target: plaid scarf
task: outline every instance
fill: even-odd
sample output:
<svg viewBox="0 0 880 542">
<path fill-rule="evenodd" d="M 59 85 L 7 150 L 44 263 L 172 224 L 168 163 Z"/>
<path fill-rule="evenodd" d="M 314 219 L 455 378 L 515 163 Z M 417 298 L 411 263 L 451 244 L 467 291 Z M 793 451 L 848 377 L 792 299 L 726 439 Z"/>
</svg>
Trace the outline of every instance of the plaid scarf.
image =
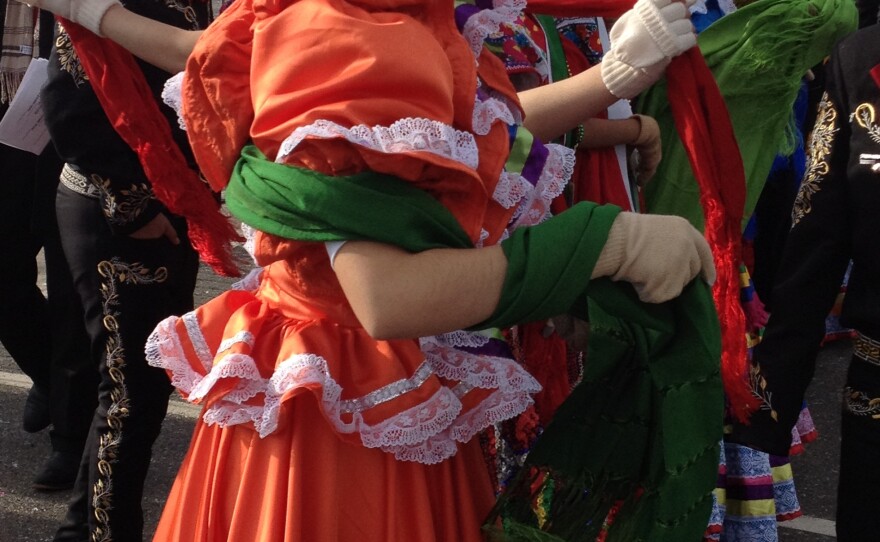
<svg viewBox="0 0 880 542">
<path fill-rule="evenodd" d="M 8 104 L 15 94 L 32 58 L 38 56 L 38 48 L 39 38 L 37 34 L 37 10 L 23 3 L 13 0 L 6 0 L 2 39 L 2 54 L 0 54 L 0 103 Z"/>
</svg>

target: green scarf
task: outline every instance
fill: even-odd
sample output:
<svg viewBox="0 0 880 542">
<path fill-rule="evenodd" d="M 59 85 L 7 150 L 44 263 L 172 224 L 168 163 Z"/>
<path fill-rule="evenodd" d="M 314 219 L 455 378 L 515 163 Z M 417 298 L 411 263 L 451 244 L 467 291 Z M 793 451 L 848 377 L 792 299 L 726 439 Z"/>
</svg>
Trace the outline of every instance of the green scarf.
<svg viewBox="0 0 880 542">
<path fill-rule="evenodd" d="M 589 306 L 591 342 L 585 379 L 561 408 L 529 457 L 529 466 L 551 474 L 556 492 L 540 487 L 553 504 L 541 514 L 553 520 L 539 525 L 530 505 L 536 498 L 526 476 L 501 497 L 496 513 L 507 530 L 487 529 L 503 540 L 588 540 L 570 536 L 572 525 L 594 537 L 614 500 L 626 500 L 608 540 L 650 540 L 654 542 L 697 540 L 707 524 L 717 472 L 723 403 L 719 372 L 720 346 L 718 325 L 708 287 L 698 279 L 677 299 L 661 305 L 641 304 L 630 284 L 588 279 L 618 209 L 584 202 L 538 226 L 519 229 L 501 244 L 509 262 L 500 304 L 494 315 L 477 327 L 507 326 Z M 369 172 L 347 177 L 329 177 L 310 171 L 269 162 L 253 147 L 245 148 L 225 193 L 231 213 L 261 231 L 304 241 L 367 239 L 393 244 L 413 252 L 438 247 L 466 248 L 472 245 L 453 216 L 431 196 L 394 177 Z M 584 529 L 584 520 L 599 518 Z M 632 498 L 641 487 L 644 491 L 639 499 Z"/>
<path fill-rule="evenodd" d="M 594 542 L 613 503 L 621 503 L 607 537 L 607 542 L 678 542 L 699 540 L 707 525 L 712 505 L 712 492 L 717 478 L 723 411 L 722 388 L 719 368 L 720 334 L 708 285 L 694 280 L 676 300 L 657 305 L 641 303 L 631 287 L 604 279 L 592 281 L 587 291 L 590 335 L 584 378 L 561 407 L 528 456 L 519 476 L 509 485 L 496 506 L 495 515 L 503 527 L 489 526 L 490 541 Z"/>
<path fill-rule="evenodd" d="M 742 227 L 749 221 L 776 154 L 790 154 L 794 150 L 792 108 L 805 73 L 827 55 L 835 42 L 856 28 L 857 13 L 852 0 L 759 0 L 723 17 L 708 27 L 698 38 L 699 47 L 713 73 L 727 105 L 744 165 L 746 181 L 746 199 Z M 668 102 L 665 81 L 661 81 L 643 95 L 636 109 L 640 112 L 655 117 L 661 128 L 663 159 L 653 180 L 645 188 L 647 208 L 652 213 L 684 216 L 702 231 L 703 218 L 699 200 L 699 189 L 689 166 L 687 155 L 675 128 Z"/>
</svg>

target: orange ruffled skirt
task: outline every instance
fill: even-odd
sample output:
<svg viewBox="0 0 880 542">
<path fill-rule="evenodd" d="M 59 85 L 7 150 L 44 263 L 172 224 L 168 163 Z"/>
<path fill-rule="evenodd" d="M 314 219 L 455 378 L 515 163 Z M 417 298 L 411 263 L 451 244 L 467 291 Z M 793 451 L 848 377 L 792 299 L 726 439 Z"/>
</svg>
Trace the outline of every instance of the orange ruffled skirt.
<svg viewBox="0 0 880 542">
<path fill-rule="evenodd" d="M 369 337 L 353 315 L 330 268 L 323 244 L 282 241 L 264 235 L 262 249 L 276 259 L 264 268 L 253 291 L 230 290 L 183 317 L 163 320 L 147 344 L 149 363 L 167 369 L 175 385 L 188 400 L 204 405 L 189 450 L 170 494 L 154 540 L 158 542 L 349 542 L 466 542 L 482 540 L 481 526 L 494 503 L 493 488 L 477 435 L 480 430 L 519 413 L 532 403 L 531 395 L 540 387 L 514 360 L 455 347 L 481 338 L 463 333 L 452 339 L 377 341 Z"/>
</svg>

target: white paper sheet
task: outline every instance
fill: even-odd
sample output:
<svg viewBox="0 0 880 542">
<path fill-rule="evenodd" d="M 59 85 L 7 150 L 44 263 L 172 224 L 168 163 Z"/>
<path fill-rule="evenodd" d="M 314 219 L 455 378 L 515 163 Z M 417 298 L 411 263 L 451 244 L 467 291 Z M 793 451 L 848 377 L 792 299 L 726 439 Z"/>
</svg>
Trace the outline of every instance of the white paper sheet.
<svg viewBox="0 0 880 542">
<path fill-rule="evenodd" d="M 39 155 L 46 146 L 50 139 L 45 123 L 39 95 L 41 89 L 47 79 L 47 59 L 38 58 L 31 61 L 21 83 L 0 124 L 0 143 Z"/>
</svg>

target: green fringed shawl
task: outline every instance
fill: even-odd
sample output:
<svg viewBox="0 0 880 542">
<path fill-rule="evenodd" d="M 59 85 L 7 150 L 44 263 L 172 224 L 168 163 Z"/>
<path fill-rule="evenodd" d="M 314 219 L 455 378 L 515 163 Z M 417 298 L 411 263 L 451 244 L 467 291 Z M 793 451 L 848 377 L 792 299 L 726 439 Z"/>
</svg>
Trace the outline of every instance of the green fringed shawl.
<svg viewBox="0 0 880 542">
<path fill-rule="evenodd" d="M 509 263 L 500 305 L 494 316 L 480 326 L 500 326 L 589 307 L 591 342 L 584 381 L 562 406 L 532 452 L 528 464 L 551 475 L 555 485 L 538 488 L 552 503 L 543 514 L 551 519 L 540 529 L 531 505 L 535 499 L 527 474 L 501 497 L 497 511 L 507 531 L 498 530 L 494 519 L 487 528 L 495 538 L 514 540 L 592 540 L 614 500 L 625 500 L 608 540 L 667 542 L 697 540 L 707 525 L 718 464 L 723 402 L 719 370 L 720 348 L 718 325 L 708 287 L 698 279 L 678 299 L 659 305 L 641 303 L 630 284 L 587 279 L 619 209 L 584 202 L 541 225 L 518 230 L 502 244 Z M 260 230 L 287 238 L 310 241 L 373 239 L 416 252 L 440 246 L 466 248 L 472 245 L 452 215 L 431 196 L 394 177 L 369 172 L 349 177 L 328 177 L 310 171 L 269 162 L 253 147 L 246 147 L 225 192 L 228 207 L 235 217 Z"/>
<path fill-rule="evenodd" d="M 791 112 L 803 77 L 808 69 L 821 61 L 830 51 L 834 43 L 856 28 L 857 13 L 852 0 L 759 0 L 717 20 L 698 36 L 699 47 L 713 73 L 727 105 L 744 164 L 746 180 L 746 200 L 742 227 L 751 216 L 775 156 L 793 152 Z M 700 193 L 688 163 L 687 155 L 674 125 L 667 98 L 666 81 L 660 81 L 639 100 L 637 111 L 656 117 L 661 127 L 663 159 L 654 178 L 645 189 L 646 207 L 650 213 L 679 215 L 689 219 L 698 229 L 703 230 L 703 216 L 699 201 Z"/>
<path fill-rule="evenodd" d="M 623 501 L 605 540 L 609 542 L 678 542 L 699 540 L 707 526 L 712 504 L 711 494 L 717 474 L 723 405 L 719 367 L 720 345 L 717 318 L 707 285 L 695 280 L 676 300 L 658 305 L 640 303 L 632 289 L 603 280 L 592 282 L 587 292 L 591 333 L 584 378 L 563 405 L 531 451 L 520 474 L 501 496 L 495 511 L 503 527 L 489 526 L 490 541 L 594 542 L 613 502 Z"/>
</svg>

